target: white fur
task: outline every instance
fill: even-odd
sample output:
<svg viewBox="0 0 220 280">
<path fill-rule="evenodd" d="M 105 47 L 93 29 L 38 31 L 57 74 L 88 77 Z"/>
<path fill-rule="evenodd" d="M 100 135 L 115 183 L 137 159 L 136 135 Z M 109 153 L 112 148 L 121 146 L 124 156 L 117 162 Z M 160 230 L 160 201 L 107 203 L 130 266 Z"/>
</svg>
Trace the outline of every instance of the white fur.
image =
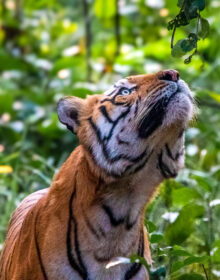
<svg viewBox="0 0 220 280">
<path fill-rule="evenodd" d="M 108 95 L 107 96 L 114 94 L 112 93 L 117 93 L 120 88 L 123 87 L 130 88 L 128 89 L 135 87 L 135 84 L 128 82 L 128 80 L 126 79 L 122 79 L 118 81 L 111 87 L 110 88 L 110 89 L 105 92 L 104 91 L 104 95 Z"/>
</svg>

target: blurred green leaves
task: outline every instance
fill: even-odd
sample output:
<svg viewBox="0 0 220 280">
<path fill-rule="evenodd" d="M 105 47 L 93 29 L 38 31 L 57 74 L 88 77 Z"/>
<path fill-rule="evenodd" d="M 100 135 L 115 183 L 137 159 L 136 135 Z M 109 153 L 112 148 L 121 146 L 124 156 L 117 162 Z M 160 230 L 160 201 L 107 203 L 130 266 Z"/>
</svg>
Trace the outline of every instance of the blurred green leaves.
<svg viewBox="0 0 220 280">
<path fill-rule="evenodd" d="M 83 13 L 82 1 L 27 0 L 19 3 L 20 18 L 15 19 L 14 1 L 7 1 L 6 13 L 0 19 L 1 24 L 0 35 L 0 165 L 12 166 L 13 173 L 0 175 L 0 247 L 3 242 L 9 218 L 16 205 L 29 193 L 48 186 L 55 172 L 78 143 L 76 137 L 59 124 L 56 114 L 56 105 L 59 99 L 65 95 L 73 95 L 83 98 L 88 94 L 100 93 L 106 90 L 118 79 L 130 75 L 156 72 L 163 69 L 177 69 L 182 79 L 186 81 L 194 92 L 199 111 L 196 121 L 186 134 L 186 167 L 176 180 L 168 180 L 159 187 L 159 194 L 147 209 L 146 225 L 150 240 L 155 270 L 151 275 L 152 279 L 164 279 L 166 274 L 167 279 L 203 279 L 204 273 L 198 258 L 209 256 L 208 263 L 202 258 L 210 279 L 218 280 L 214 270 L 219 271 L 220 257 L 220 223 L 219 219 L 220 209 L 218 202 L 220 195 L 219 183 L 220 179 L 220 80 L 220 50 L 219 45 L 220 1 L 178 1 L 164 0 L 164 7 L 155 7 L 155 2 L 142 0 L 136 1 L 120 1 L 119 9 L 120 17 L 120 36 L 121 42 L 119 55 L 115 57 L 116 44 L 115 27 L 116 1 L 93 0 L 88 2 L 92 34 L 92 48 L 90 62 L 92 70 L 90 83 L 86 78 L 86 53 L 85 20 Z M 174 47 L 170 56 L 170 34 L 166 29 L 167 24 L 170 30 L 176 29 Z M 182 56 L 186 59 L 194 53 L 197 47 L 199 54 L 187 65 L 183 64 Z M 184 2 L 187 4 L 177 14 L 177 4 L 180 9 Z M 171 273 L 174 266 L 179 269 Z M 193 147 L 195 152 L 190 154 Z"/>
<path fill-rule="evenodd" d="M 95 0 L 95 4 L 94 7 L 96 16 L 101 19 L 108 19 L 114 16 L 115 16 L 116 10 L 116 1 L 118 0 L 104 0 L 106 1 L 100 0 Z"/>
</svg>

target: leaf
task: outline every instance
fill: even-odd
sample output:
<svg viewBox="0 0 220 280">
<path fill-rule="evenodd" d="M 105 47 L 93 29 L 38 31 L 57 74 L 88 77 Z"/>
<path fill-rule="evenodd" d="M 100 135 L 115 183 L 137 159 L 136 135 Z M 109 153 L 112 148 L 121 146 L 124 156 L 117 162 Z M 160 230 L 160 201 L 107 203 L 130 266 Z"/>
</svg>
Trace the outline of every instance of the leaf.
<svg viewBox="0 0 220 280">
<path fill-rule="evenodd" d="M 220 264 L 220 240 L 216 240 L 213 245 L 213 247 L 211 251 L 211 257 L 212 261 L 217 263 L 218 261 Z"/>
<path fill-rule="evenodd" d="M 0 174 L 12 173 L 13 171 L 12 167 L 8 165 L 0 165 Z"/>
<path fill-rule="evenodd" d="M 188 266 L 194 263 L 206 263 L 206 261 L 207 261 L 209 257 L 207 256 L 198 257 L 194 256 L 191 256 L 187 258 L 183 261 L 177 261 L 172 264 L 171 273 L 173 273 L 177 271 L 186 266 Z M 183 279 L 185 280 L 185 278 Z"/>
<path fill-rule="evenodd" d="M 157 229 L 156 225 L 150 221 L 148 220 L 149 221 L 145 221 L 145 225 L 147 229 L 148 233 L 151 233 Z"/>
<path fill-rule="evenodd" d="M 220 94 L 213 92 L 211 92 L 209 93 L 212 98 L 219 103 L 220 103 Z"/>
<path fill-rule="evenodd" d="M 205 0 L 186 0 L 185 3 L 184 8 L 184 12 L 187 18 L 189 19 L 193 19 L 197 17 L 198 15 L 198 11 L 200 11 L 204 10 L 205 6 Z"/>
<path fill-rule="evenodd" d="M 184 39 L 181 44 L 181 47 L 185 54 L 186 53 L 190 51 L 194 49 L 193 48 L 197 47 L 196 46 L 193 40 L 188 39 Z"/>
<path fill-rule="evenodd" d="M 204 208 L 203 206 L 192 203 L 188 204 L 182 208 L 178 217 L 175 221 L 175 222 L 169 225 L 165 233 L 165 237 L 169 245 L 180 244 L 185 241 L 194 230 L 195 220 L 197 218 L 203 216 L 204 212 Z"/>
<path fill-rule="evenodd" d="M 209 258 L 208 256 L 197 257 L 195 256 L 190 256 L 184 260 L 184 265 L 189 265 L 195 263 L 206 263 Z"/>
<path fill-rule="evenodd" d="M 196 183 L 197 181 L 199 187 L 208 192 L 211 192 L 212 190 L 212 184 L 210 184 L 208 179 L 207 176 L 205 177 L 196 174 L 192 174 L 190 177 L 195 180 L 196 180 Z"/>
<path fill-rule="evenodd" d="M 183 274 L 177 278 L 175 279 L 178 280 L 205 280 L 205 279 L 201 274 L 193 273 L 186 273 L 188 274 Z"/>
<path fill-rule="evenodd" d="M 209 24 L 208 20 L 204 19 L 205 18 L 200 18 L 199 25 L 198 35 L 202 38 L 205 39 L 209 34 Z"/>
<path fill-rule="evenodd" d="M 182 261 L 175 261 L 177 262 L 173 262 L 171 270 L 171 273 L 175 272 L 182 268 L 184 265 Z"/>
<path fill-rule="evenodd" d="M 204 10 L 205 8 L 205 0 L 189 0 L 191 1 L 187 0 L 191 3 L 191 8 L 194 8 L 199 10 L 200 11 Z"/>
<path fill-rule="evenodd" d="M 184 0 L 178 0 L 178 4 L 177 2 L 178 7 L 182 7 L 182 6 L 184 2 Z"/>
<path fill-rule="evenodd" d="M 167 27 L 168 30 L 173 30 L 175 24 L 175 20 L 172 20 L 168 22 Z"/>
<path fill-rule="evenodd" d="M 174 20 L 175 22 L 176 27 L 184 26 L 188 24 L 189 24 L 189 20 L 186 13 L 183 11 L 181 11 L 176 17 Z"/>
<path fill-rule="evenodd" d="M 130 257 L 130 261 L 133 263 L 142 263 L 140 264 L 144 265 L 150 275 L 150 266 L 147 261 L 144 257 L 141 257 L 135 254 L 134 254 Z"/>
<path fill-rule="evenodd" d="M 96 0 L 95 3 L 95 13 L 98 18 L 104 19 L 108 19 L 114 16 L 116 12 L 116 0 L 104 0 L 106 1 L 100 0 Z"/>
<path fill-rule="evenodd" d="M 188 38 L 186 39 L 182 39 L 177 42 L 174 46 L 172 50 L 172 56 L 175 57 L 181 57 L 188 52 L 192 50 L 196 47 L 195 41 L 192 39 Z"/>
<path fill-rule="evenodd" d="M 171 250 L 171 255 L 178 256 L 191 256 L 191 254 L 185 250 L 180 246 L 176 245 L 174 245 L 173 248 L 172 252 Z"/>
<path fill-rule="evenodd" d="M 164 277 L 166 276 L 166 269 L 165 267 L 161 267 L 155 270 L 150 272 L 150 279 L 152 280 L 156 280 L 161 279 L 161 276 Z"/>
<path fill-rule="evenodd" d="M 184 40 L 187 40 L 185 39 L 181 39 L 183 40 L 179 40 L 174 46 L 171 53 L 173 57 L 182 57 L 185 53 L 182 48 L 181 45 Z"/>
<path fill-rule="evenodd" d="M 201 197 L 201 196 L 196 190 L 191 188 L 183 187 L 184 188 L 177 189 L 172 191 L 172 200 L 174 205 L 179 205 L 183 206 L 185 205 L 194 199 L 202 198 Z"/>
<path fill-rule="evenodd" d="M 163 239 L 163 235 L 159 233 L 154 233 L 156 234 L 151 234 L 150 238 L 150 242 L 153 243 L 158 243 Z"/>
</svg>

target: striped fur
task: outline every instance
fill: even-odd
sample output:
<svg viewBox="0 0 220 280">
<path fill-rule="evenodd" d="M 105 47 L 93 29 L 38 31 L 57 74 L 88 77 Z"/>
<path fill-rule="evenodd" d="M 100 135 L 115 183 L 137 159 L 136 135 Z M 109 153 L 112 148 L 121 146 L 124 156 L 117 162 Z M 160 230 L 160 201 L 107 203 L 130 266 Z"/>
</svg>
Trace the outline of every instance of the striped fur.
<svg viewBox="0 0 220 280">
<path fill-rule="evenodd" d="M 84 100 L 74 97 L 67 97 L 61 100 L 58 105 L 58 114 L 60 121 L 79 137 L 80 144 L 63 165 L 53 181 L 50 188 L 36 192 L 27 197 L 18 207 L 12 216 L 0 262 L 0 280 L 58 279 L 71 280 L 119 280 L 148 280 L 146 269 L 139 264 L 121 264 L 106 271 L 105 265 L 112 259 L 119 256 L 128 257 L 132 254 L 144 256 L 151 265 L 150 251 L 147 235 L 143 227 L 145 206 L 155 191 L 158 184 L 167 178 L 175 177 L 179 169 L 183 167 L 184 161 L 184 130 L 193 113 L 193 103 L 189 89 L 183 81 L 174 82 L 161 79 L 162 72 L 151 75 L 132 76 L 119 81 L 108 91 L 102 95 L 89 96 Z"/>
</svg>

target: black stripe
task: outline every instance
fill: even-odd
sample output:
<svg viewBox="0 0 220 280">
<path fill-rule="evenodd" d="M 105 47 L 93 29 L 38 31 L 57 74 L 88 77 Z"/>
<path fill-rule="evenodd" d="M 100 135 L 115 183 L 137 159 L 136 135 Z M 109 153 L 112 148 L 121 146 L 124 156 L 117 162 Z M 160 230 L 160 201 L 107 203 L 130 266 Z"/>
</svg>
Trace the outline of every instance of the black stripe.
<svg viewBox="0 0 220 280">
<path fill-rule="evenodd" d="M 174 171 L 172 172 L 168 166 L 164 163 L 162 157 L 163 157 L 163 153 L 162 150 L 158 156 L 158 163 L 157 167 L 158 167 L 163 177 L 168 178 L 172 177 L 176 177 L 177 175 L 178 174 Z"/>
<path fill-rule="evenodd" d="M 90 231 L 96 238 L 96 239 L 100 240 L 100 236 L 99 232 L 95 229 L 87 216 L 83 208 L 83 216 L 87 226 Z"/>
<path fill-rule="evenodd" d="M 134 116 L 136 116 L 138 111 L 139 103 L 139 97 L 136 101 L 135 105 Z"/>
<path fill-rule="evenodd" d="M 99 129 L 95 124 L 92 119 L 92 117 L 89 117 L 88 120 L 95 133 L 99 143 L 101 143 L 102 142 L 101 133 Z"/>
<path fill-rule="evenodd" d="M 129 146 L 130 144 L 130 142 L 122 140 L 119 135 L 116 136 L 118 144 L 121 145 L 125 145 Z"/>
<path fill-rule="evenodd" d="M 116 218 L 111 207 L 105 204 L 103 204 L 102 207 L 107 215 L 108 215 L 110 222 L 113 227 L 116 227 L 124 223 L 125 223 L 125 226 L 126 230 L 130 230 L 136 223 L 138 219 L 139 215 L 131 222 L 130 219 L 130 211 L 125 217 L 117 218 Z"/>
<path fill-rule="evenodd" d="M 179 157 L 184 154 L 184 147 L 178 152 L 177 153 L 175 156 L 175 160 L 178 160 Z"/>
<path fill-rule="evenodd" d="M 182 129 L 179 133 L 178 138 L 181 138 L 183 135 L 185 131 L 185 129 Z"/>
<path fill-rule="evenodd" d="M 107 205 L 103 204 L 102 207 L 107 215 L 108 215 L 109 219 L 111 223 L 111 225 L 115 227 L 124 223 L 125 221 L 125 217 L 117 218 L 115 217 L 111 208 Z"/>
<path fill-rule="evenodd" d="M 167 143 L 165 146 L 167 156 L 173 160 L 173 161 L 177 161 L 180 156 L 183 155 L 184 151 L 184 148 L 177 152 L 175 156 L 173 156 L 171 151 Z"/>
<path fill-rule="evenodd" d="M 108 257 L 103 256 L 105 257 L 100 257 L 95 253 L 94 252 L 94 257 L 97 262 L 101 262 L 101 263 L 105 262 L 109 262 L 111 259 L 112 258 L 108 256 Z"/>
<path fill-rule="evenodd" d="M 120 94 L 120 89 L 112 98 L 106 98 L 102 100 L 101 101 L 100 103 L 102 104 L 106 102 L 111 102 L 113 105 L 120 106 L 122 105 L 123 106 L 127 104 L 127 101 L 119 102 L 116 101 L 117 96 L 122 94 Z M 137 88 L 135 87 L 131 90 L 135 90 Z"/>
<path fill-rule="evenodd" d="M 109 116 L 106 110 L 106 107 L 103 105 L 99 107 L 100 112 L 102 113 L 104 117 L 109 121 L 107 122 L 113 123 L 113 121 Z"/>
<path fill-rule="evenodd" d="M 113 124 L 108 136 L 103 139 L 103 140 L 107 140 L 111 139 L 111 138 L 113 134 L 113 132 L 116 126 L 120 120 L 124 118 L 129 114 L 130 110 L 130 106 L 127 106 L 127 110 L 122 113 L 117 119 L 113 121 Z"/>
<path fill-rule="evenodd" d="M 117 95 L 116 95 L 111 99 L 107 98 L 103 99 L 100 103 L 102 103 L 102 104 L 106 102 L 110 102 L 114 105 L 118 106 L 126 104 L 125 102 L 117 102 L 116 103 L 115 98 Z"/>
<path fill-rule="evenodd" d="M 128 165 L 125 169 L 125 170 L 119 173 L 118 173 L 114 171 L 109 171 L 105 170 L 105 171 L 107 175 L 115 178 L 119 178 L 124 175 L 131 175 L 141 170 L 146 164 L 150 158 L 153 152 L 153 149 L 148 155 L 146 150 L 146 156 L 142 158 L 139 158 L 138 162 L 137 163 L 138 165 L 136 166 L 133 164 Z M 98 165 L 98 163 L 95 158 L 92 147 L 91 146 L 88 150 L 88 151 L 96 164 Z M 129 172 L 128 171 L 133 168 L 134 166 L 135 168 L 135 169 Z"/>
<path fill-rule="evenodd" d="M 118 117 L 113 123 L 113 125 L 108 136 L 102 139 L 100 130 L 93 121 L 91 117 L 88 120 L 91 126 L 96 134 L 98 141 L 102 146 L 103 153 L 107 161 L 108 161 L 111 163 L 113 163 L 122 159 L 130 161 L 134 163 L 139 161 L 146 155 L 146 151 L 142 152 L 139 156 L 135 157 L 132 157 L 124 154 L 120 154 L 116 156 L 113 157 L 111 156 L 106 144 L 107 144 L 108 140 L 110 140 L 112 136 L 113 132 L 114 129 L 120 119 L 125 117 L 130 111 L 130 106 L 127 110 Z"/>
<path fill-rule="evenodd" d="M 67 248 L 67 255 L 70 266 L 76 271 L 77 271 L 80 276 L 84 279 L 87 280 L 87 271 L 78 265 L 72 253 L 72 244 L 71 240 L 72 226 L 72 221 L 74 222 L 75 226 L 74 232 L 75 242 L 75 247 L 79 263 L 81 259 L 81 263 L 82 262 L 81 257 L 81 255 L 79 259 L 79 247 L 77 233 L 77 228 L 73 214 L 72 206 L 73 200 L 76 194 L 76 184 L 74 187 L 74 190 L 71 196 L 69 203 L 69 214 L 68 225 L 66 242 Z M 77 250 L 76 248 L 77 246 Z M 78 254 L 77 252 L 78 250 Z"/>
<path fill-rule="evenodd" d="M 166 94 L 165 96 L 160 98 L 157 102 L 150 105 L 149 108 L 150 109 L 140 122 L 139 127 L 139 137 L 142 138 L 147 138 L 157 129 L 162 125 L 164 117 L 165 117 L 167 107 L 170 101 L 173 99 L 177 92 L 174 92 L 169 98 Z"/>
<path fill-rule="evenodd" d="M 139 216 L 139 211 L 137 215 L 135 218 L 131 223 L 130 218 L 130 212 L 127 216 L 126 225 L 126 229 L 129 230 L 137 223 Z"/>
<path fill-rule="evenodd" d="M 43 264 L 41 253 L 38 242 L 37 237 L 37 230 L 36 228 L 38 216 L 39 214 L 39 209 L 38 212 L 36 215 L 36 217 L 34 227 L 34 235 L 35 245 L 37 253 L 40 266 L 44 279 L 46 280 L 48 279 L 45 268 Z"/>
<path fill-rule="evenodd" d="M 82 259 L 80 248 L 78 237 L 78 224 L 74 216 L 72 216 L 72 220 L 75 226 L 74 227 L 74 234 L 75 248 L 77 257 L 83 273 L 83 279 L 88 280 L 89 280 L 89 279 L 88 275 L 87 270 L 84 263 Z"/>
<path fill-rule="evenodd" d="M 165 147 L 167 156 L 173 160 L 174 162 L 175 160 L 175 158 L 174 158 L 170 149 L 167 143 L 166 142 Z"/>
<path fill-rule="evenodd" d="M 146 153 L 146 151 L 145 151 L 138 156 L 136 157 L 131 157 L 127 155 L 122 154 L 112 157 L 111 158 L 110 152 L 109 152 L 105 143 L 104 140 L 107 140 L 111 138 L 113 132 L 112 128 L 109 135 L 103 139 L 101 137 L 101 133 L 99 129 L 95 124 L 91 118 L 91 117 L 88 119 L 91 126 L 96 134 L 97 138 L 99 142 L 102 146 L 103 153 L 106 159 L 107 160 L 111 163 L 113 163 L 122 159 L 124 159 L 132 162 L 136 162 L 142 159 L 143 155 L 144 157 Z M 114 126 L 113 127 L 114 129 Z"/>
<path fill-rule="evenodd" d="M 139 171 L 144 168 L 146 164 L 150 158 L 153 153 L 154 150 L 152 150 L 146 157 L 143 162 L 143 164 L 142 162 L 139 166 L 138 165 L 132 173 L 133 174 Z"/>
<path fill-rule="evenodd" d="M 127 271 L 125 274 L 124 280 L 129 280 L 133 277 L 139 272 L 141 268 L 141 264 L 139 263 L 134 263 Z M 140 233 L 139 245 L 137 255 L 141 257 L 143 257 L 144 253 L 144 237 L 143 228 Z"/>
</svg>

